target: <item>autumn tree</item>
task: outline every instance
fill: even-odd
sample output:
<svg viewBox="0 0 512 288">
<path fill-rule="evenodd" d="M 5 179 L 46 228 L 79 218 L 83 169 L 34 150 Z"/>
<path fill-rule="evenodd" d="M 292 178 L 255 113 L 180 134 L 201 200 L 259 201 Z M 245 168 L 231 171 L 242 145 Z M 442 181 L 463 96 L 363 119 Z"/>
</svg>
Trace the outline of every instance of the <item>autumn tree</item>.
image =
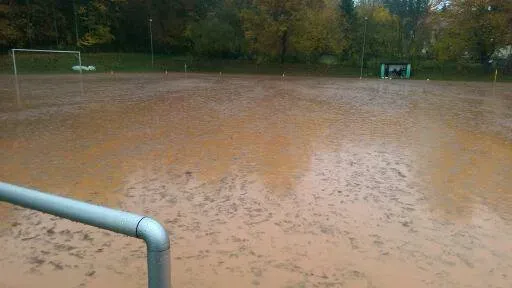
<svg viewBox="0 0 512 288">
<path fill-rule="evenodd" d="M 78 10 L 78 14 L 80 18 L 81 27 L 84 31 L 84 32 L 79 41 L 80 45 L 87 47 L 109 43 L 115 38 L 111 31 L 112 14 L 115 9 L 117 1 L 99 0 L 94 0 L 85 5 L 81 5 Z"/>
<path fill-rule="evenodd" d="M 279 58 L 281 63 L 283 63 L 289 47 L 289 38 L 301 7 L 301 2 L 297 0 L 258 0 L 253 7 L 243 10 L 241 14 L 242 23 L 247 41 L 249 46 L 249 51 L 253 54 L 266 56 L 272 58 Z"/>
<path fill-rule="evenodd" d="M 475 60 L 482 64 L 488 63 L 492 54 L 495 53 L 496 49 L 511 44 L 510 39 L 510 22 L 507 22 L 510 16 L 507 12 L 511 4 L 506 0 L 454 0 L 444 11 L 440 13 L 439 22 L 439 26 L 436 43 L 434 44 L 436 57 L 441 60 L 455 60 L 464 57 Z"/>
<path fill-rule="evenodd" d="M 363 41 L 366 37 L 365 63 L 399 59 L 415 63 L 425 60 L 432 62 L 466 62 L 486 64 L 502 50 L 512 43 L 512 1 L 508 0 L 281 0 L 58 0 L 6 0 L 0 3 L 0 50 L 4 52 L 10 48 L 79 49 L 94 52 L 108 51 L 129 52 L 148 52 L 150 38 L 149 19 L 152 19 L 152 35 L 155 53 L 190 54 L 196 57 L 223 58 L 244 58 L 275 62 L 296 61 L 315 62 L 321 59 L 342 59 L 345 65 L 360 65 Z"/>
<path fill-rule="evenodd" d="M 398 17 L 390 13 L 389 10 L 381 5 L 371 5 L 367 6 L 360 6 L 357 11 L 359 22 L 357 34 L 358 35 L 357 42 L 362 44 L 364 35 L 364 21 L 367 21 L 366 42 L 366 54 L 368 58 L 393 59 L 397 59 L 401 57 L 400 48 L 400 39 L 397 31 L 399 28 L 399 21 Z"/>
<path fill-rule="evenodd" d="M 290 38 L 291 45 L 298 55 L 305 55 L 307 60 L 311 60 L 325 54 L 336 55 L 341 53 L 347 43 L 345 36 L 349 34 L 343 30 L 344 22 L 344 17 L 337 10 L 335 1 L 318 1 L 318 5 L 303 9 L 296 14 L 296 20 L 293 27 L 293 32 Z"/>
</svg>

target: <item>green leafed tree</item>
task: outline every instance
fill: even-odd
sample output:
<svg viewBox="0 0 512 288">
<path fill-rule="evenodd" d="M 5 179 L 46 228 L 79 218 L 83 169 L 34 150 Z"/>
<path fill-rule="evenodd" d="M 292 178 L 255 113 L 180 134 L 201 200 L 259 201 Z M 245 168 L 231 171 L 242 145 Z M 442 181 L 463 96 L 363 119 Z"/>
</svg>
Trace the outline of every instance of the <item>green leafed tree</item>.
<svg viewBox="0 0 512 288">
<path fill-rule="evenodd" d="M 18 32 L 12 27 L 11 22 L 9 18 L 10 8 L 8 4 L 0 4 L 0 46 L 7 46 L 11 44 L 15 43 L 16 39 L 21 37 L 20 36 Z"/>
<path fill-rule="evenodd" d="M 188 29 L 187 34 L 192 43 L 195 54 L 210 57 L 235 57 L 239 56 L 244 52 L 245 46 L 245 39 L 241 27 L 237 11 L 230 7 L 219 7 L 214 11 L 210 12 L 205 18 L 191 24 Z"/>
<path fill-rule="evenodd" d="M 354 17 L 355 9 L 353 0 L 340 0 L 339 4 L 339 8 L 346 18 L 351 19 Z"/>
</svg>

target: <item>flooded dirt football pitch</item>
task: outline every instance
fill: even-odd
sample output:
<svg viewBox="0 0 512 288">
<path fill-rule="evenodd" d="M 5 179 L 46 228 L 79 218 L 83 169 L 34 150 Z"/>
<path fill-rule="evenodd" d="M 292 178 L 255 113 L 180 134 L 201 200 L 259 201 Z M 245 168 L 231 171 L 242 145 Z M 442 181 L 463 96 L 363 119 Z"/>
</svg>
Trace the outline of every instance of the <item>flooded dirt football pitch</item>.
<svg viewBox="0 0 512 288">
<path fill-rule="evenodd" d="M 19 100 L 9 76 L 0 77 L 0 180 L 154 217 L 164 224 L 171 236 L 172 287 L 510 287 L 512 280 L 512 84 L 418 81 L 402 81 L 323 78 L 198 74 L 84 74 L 82 91 L 77 75 L 21 76 Z M 141 241 L 3 203 L 0 207 L 0 287 L 144 287 L 146 283 L 145 245 Z"/>
</svg>

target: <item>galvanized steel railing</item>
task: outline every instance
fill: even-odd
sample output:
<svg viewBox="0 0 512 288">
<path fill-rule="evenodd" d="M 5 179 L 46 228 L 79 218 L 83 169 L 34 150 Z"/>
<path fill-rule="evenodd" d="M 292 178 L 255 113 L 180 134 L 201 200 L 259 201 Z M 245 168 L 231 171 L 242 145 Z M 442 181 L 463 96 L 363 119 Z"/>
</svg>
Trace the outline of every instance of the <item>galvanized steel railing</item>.
<svg viewBox="0 0 512 288">
<path fill-rule="evenodd" d="M 145 241 L 147 248 L 148 284 L 148 288 L 170 288 L 170 244 L 168 235 L 165 229 L 156 221 L 150 218 L 118 210 L 108 208 L 83 202 L 63 197 L 40 192 L 6 183 L 0 182 L 0 201 L 8 202 L 16 205 L 50 214 L 78 222 L 119 233 L 129 236 L 139 238 Z"/>
</svg>

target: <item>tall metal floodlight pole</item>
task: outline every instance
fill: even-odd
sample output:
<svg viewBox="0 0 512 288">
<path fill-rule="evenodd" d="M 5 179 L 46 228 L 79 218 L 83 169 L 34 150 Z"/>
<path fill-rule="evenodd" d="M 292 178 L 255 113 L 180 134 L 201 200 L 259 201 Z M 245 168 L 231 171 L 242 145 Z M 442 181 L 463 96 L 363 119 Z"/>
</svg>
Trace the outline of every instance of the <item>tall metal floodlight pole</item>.
<svg viewBox="0 0 512 288">
<path fill-rule="evenodd" d="M 150 35 L 151 55 L 151 62 L 152 66 L 150 67 L 154 68 L 154 60 L 153 45 L 152 28 L 152 18 L 149 18 L 149 23 Z"/>
<path fill-rule="evenodd" d="M 77 12 L 76 8 L 75 1 L 73 0 L 74 19 L 75 25 L 75 35 L 77 51 L 80 47 L 79 43 L 78 28 L 78 19 Z"/>
<path fill-rule="evenodd" d="M 362 79 L 363 73 L 363 66 L 364 60 L 365 46 L 366 32 L 368 16 L 364 18 L 365 22 L 364 28 L 363 45 L 362 49 L 361 64 L 360 75 L 360 79 Z"/>
</svg>

